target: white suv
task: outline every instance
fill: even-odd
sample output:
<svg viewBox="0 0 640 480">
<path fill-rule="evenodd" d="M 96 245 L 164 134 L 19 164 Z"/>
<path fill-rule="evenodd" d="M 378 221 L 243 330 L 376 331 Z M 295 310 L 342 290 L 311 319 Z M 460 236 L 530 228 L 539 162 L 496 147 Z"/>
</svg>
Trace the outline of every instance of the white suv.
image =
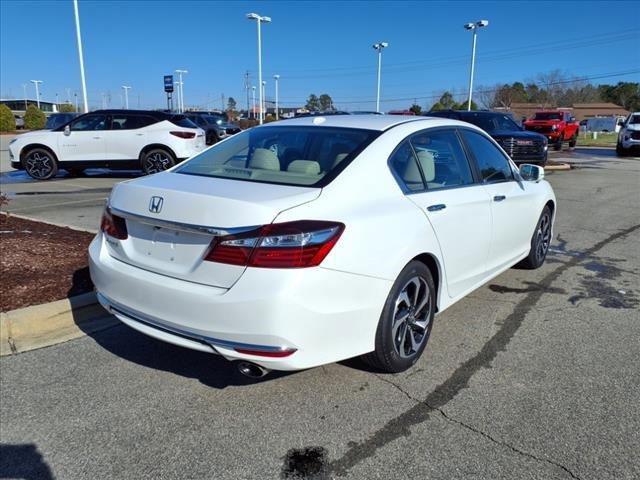
<svg viewBox="0 0 640 480">
<path fill-rule="evenodd" d="M 23 169 L 34 179 L 46 180 L 55 176 L 60 168 L 67 170 L 70 174 L 77 174 L 88 168 L 141 169 L 148 174 L 165 170 L 203 150 L 205 146 L 204 131 L 182 115 L 152 111 L 120 110 L 101 110 L 82 115 L 53 130 L 38 130 L 20 135 L 10 143 L 9 148 L 12 168 Z"/>
<path fill-rule="evenodd" d="M 618 139 L 616 149 L 618 156 L 623 156 L 629 154 L 632 150 L 636 150 L 636 152 L 640 153 L 640 112 L 633 112 L 626 118 L 622 124 L 618 135 Z"/>
</svg>

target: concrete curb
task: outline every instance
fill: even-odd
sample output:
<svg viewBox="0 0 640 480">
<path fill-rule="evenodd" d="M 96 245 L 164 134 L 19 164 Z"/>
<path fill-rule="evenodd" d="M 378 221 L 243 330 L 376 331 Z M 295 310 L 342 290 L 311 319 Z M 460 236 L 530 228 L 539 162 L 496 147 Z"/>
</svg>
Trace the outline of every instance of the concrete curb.
<svg viewBox="0 0 640 480">
<path fill-rule="evenodd" d="M 85 229 L 66 224 L 48 221 L 24 215 L 12 213 L 11 211 L 1 211 L 0 215 L 4 215 L 8 217 L 14 217 L 25 220 L 41 223 L 58 227 L 67 228 L 72 230 L 90 233 L 94 235 L 98 233 L 99 229 Z"/>
<path fill-rule="evenodd" d="M 0 356 L 4 356 L 54 345 L 87 335 L 110 327 L 119 324 L 118 320 L 106 312 L 97 301 L 95 293 L 93 292 L 45 304 L 32 306 L 0 313 Z"/>
<path fill-rule="evenodd" d="M 561 171 L 570 170 L 572 166 L 568 163 L 559 163 L 554 165 L 549 165 L 547 164 L 544 168 L 545 171 Z"/>
</svg>

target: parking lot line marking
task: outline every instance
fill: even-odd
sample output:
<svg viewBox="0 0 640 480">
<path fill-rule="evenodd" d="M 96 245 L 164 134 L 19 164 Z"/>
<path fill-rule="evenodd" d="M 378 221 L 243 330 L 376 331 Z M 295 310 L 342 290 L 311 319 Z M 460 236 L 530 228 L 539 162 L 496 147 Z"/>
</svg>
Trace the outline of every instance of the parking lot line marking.
<svg viewBox="0 0 640 480">
<path fill-rule="evenodd" d="M 102 196 L 89 199 L 73 201 L 56 203 L 34 206 L 12 209 L 11 212 L 25 211 L 26 210 L 43 209 L 46 207 L 52 207 L 83 203 L 94 202 L 97 200 L 106 199 L 107 197 Z"/>
</svg>

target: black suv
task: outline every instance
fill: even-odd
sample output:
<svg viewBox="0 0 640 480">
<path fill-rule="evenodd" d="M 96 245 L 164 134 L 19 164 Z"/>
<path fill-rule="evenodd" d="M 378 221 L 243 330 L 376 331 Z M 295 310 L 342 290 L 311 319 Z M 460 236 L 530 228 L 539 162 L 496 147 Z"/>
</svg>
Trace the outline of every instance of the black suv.
<svg viewBox="0 0 640 480">
<path fill-rule="evenodd" d="M 433 117 L 448 118 L 467 122 L 477 126 L 486 131 L 509 155 L 517 163 L 535 163 L 543 166 L 547 163 L 548 146 L 546 137 L 537 133 L 525 130 L 513 121 L 510 115 L 501 112 L 479 111 L 444 110 L 429 112 L 423 115 Z"/>
<path fill-rule="evenodd" d="M 228 122 L 226 114 L 217 112 L 199 111 L 184 112 L 185 116 L 205 131 L 205 139 L 207 145 L 212 145 L 228 136 L 233 135 L 242 131 L 239 127 Z"/>
</svg>

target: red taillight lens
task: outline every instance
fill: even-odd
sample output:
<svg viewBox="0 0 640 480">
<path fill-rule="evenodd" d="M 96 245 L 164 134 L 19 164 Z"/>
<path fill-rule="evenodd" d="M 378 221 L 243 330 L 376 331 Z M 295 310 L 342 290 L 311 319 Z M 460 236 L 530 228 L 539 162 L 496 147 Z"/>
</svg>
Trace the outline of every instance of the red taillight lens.
<svg viewBox="0 0 640 480">
<path fill-rule="evenodd" d="M 100 227 L 101 231 L 110 236 L 117 239 L 124 240 L 128 238 L 128 234 L 125 219 L 113 214 L 109 208 L 107 207 L 103 213 Z"/>
<path fill-rule="evenodd" d="M 333 222 L 304 220 L 284 223 L 266 225 L 258 229 L 238 235 L 217 238 L 213 243 L 211 249 L 204 259 L 208 261 L 237 265 L 267 268 L 301 268 L 317 266 L 321 263 L 331 250 L 338 240 L 344 229 L 344 224 Z"/>
<path fill-rule="evenodd" d="M 196 133 L 191 132 L 179 131 L 170 131 L 170 135 L 171 134 L 177 137 L 185 139 L 191 139 L 195 138 L 196 134 Z"/>
</svg>

